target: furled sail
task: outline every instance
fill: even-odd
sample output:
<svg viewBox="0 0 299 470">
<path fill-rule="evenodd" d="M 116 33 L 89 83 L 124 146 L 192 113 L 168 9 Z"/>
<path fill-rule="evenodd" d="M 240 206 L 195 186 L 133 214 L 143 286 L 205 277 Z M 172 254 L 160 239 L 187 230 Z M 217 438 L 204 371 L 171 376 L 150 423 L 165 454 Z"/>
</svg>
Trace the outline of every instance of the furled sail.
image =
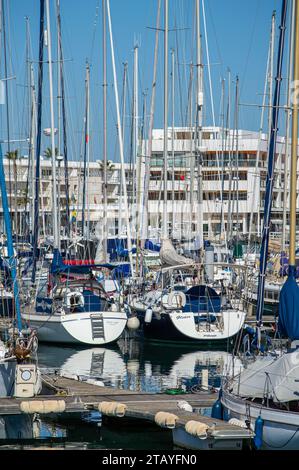
<svg viewBox="0 0 299 470">
<path fill-rule="evenodd" d="M 95 256 L 95 263 L 103 263 L 107 261 L 105 258 L 104 248 L 103 241 L 102 239 L 98 239 L 98 243 Z"/>
<path fill-rule="evenodd" d="M 189 266 L 194 265 L 194 260 L 191 259 L 178 254 L 175 249 L 170 239 L 163 239 L 162 242 L 160 252 L 160 259 L 163 266 L 174 266 L 187 265 Z"/>
<path fill-rule="evenodd" d="M 279 319 L 278 324 L 279 332 L 292 340 L 299 340 L 299 288 L 295 279 L 296 270 L 296 266 L 289 266 L 289 273 L 288 278 L 282 288 L 280 293 L 279 302 Z"/>
</svg>

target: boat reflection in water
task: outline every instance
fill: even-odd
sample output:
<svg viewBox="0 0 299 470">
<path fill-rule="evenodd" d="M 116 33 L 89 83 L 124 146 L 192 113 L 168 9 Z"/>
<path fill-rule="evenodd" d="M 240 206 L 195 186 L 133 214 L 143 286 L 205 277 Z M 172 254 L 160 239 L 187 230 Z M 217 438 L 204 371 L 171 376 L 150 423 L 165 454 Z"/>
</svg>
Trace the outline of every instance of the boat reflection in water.
<svg viewBox="0 0 299 470">
<path fill-rule="evenodd" d="M 79 378 L 85 380 L 91 379 L 97 381 L 98 385 L 102 385 L 137 391 L 160 392 L 170 388 L 182 388 L 188 391 L 195 387 L 219 387 L 222 375 L 232 370 L 233 366 L 240 373 L 241 362 L 232 363 L 232 355 L 223 351 L 192 351 L 184 349 L 167 348 L 163 345 L 153 345 L 145 344 L 136 340 L 119 340 L 116 347 L 94 348 L 82 349 L 70 347 L 59 347 L 47 345 L 41 345 L 39 349 L 39 356 L 40 366 L 61 371 L 62 374 L 68 377 Z"/>
</svg>

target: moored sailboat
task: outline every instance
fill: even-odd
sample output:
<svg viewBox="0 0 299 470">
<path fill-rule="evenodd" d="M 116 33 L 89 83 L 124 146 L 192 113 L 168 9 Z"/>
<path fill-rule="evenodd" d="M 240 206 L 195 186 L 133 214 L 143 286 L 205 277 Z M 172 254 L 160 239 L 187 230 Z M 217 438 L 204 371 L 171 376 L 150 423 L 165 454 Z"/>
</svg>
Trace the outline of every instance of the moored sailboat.
<svg viewBox="0 0 299 470">
<path fill-rule="evenodd" d="M 299 362 L 298 344 L 299 336 L 298 310 L 299 300 L 299 289 L 295 278 L 296 268 L 295 264 L 296 234 L 296 185 L 297 163 L 298 129 L 298 104 L 296 97 L 293 103 L 292 136 L 290 202 L 290 229 L 289 262 L 288 277 L 280 292 L 279 307 L 279 332 L 289 339 L 288 349 L 280 351 L 263 351 L 261 337 L 263 296 L 264 288 L 260 275 L 258 307 L 258 319 L 256 335 L 256 358 L 250 361 L 244 371 L 226 380 L 224 384 L 221 401 L 226 419 L 237 418 L 255 430 L 255 444 L 258 449 L 298 450 L 299 444 L 298 428 L 299 424 L 298 392 Z M 294 46 L 294 73 L 293 80 L 299 80 L 299 0 L 294 0 L 292 14 L 294 34 L 291 35 Z M 286 21 L 287 1 L 283 0 L 280 38 L 279 65 L 277 78 L 280 83 L 283 46 Z M 270 168 L 267 182 L 269 209 L 264 229 L 263 245 L 261 252 L 261 260 L 267 258 L 267 231 L 270 214 L 271 193 L 269 191 L 273 169 Z M 272 138 L 277 125 L 278 106 L 276 100 L 273 111 L 272 126 Z M 276 146 L 274 139 L 272 145 Z"/>
</svg>

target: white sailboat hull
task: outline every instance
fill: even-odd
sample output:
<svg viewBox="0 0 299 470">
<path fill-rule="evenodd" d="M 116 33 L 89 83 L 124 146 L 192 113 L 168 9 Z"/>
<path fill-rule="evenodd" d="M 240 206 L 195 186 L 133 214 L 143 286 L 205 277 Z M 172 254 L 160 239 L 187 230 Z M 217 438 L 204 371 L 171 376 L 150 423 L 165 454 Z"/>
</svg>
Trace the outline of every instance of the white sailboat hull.
<svg viewBox="0 0 299 470">
<path fill-rule="evenodd" d="M 299 450 L 299 435 L 298 431 L 299 427 L 299 413 L 286 411 L 279 409 L 269 408 L 263 407 L 259 404 L 255 404 L 249 401 L 228 393 L 224 391 L 221 401 L 230 418 L 236 418 L 243 421 L 250 418 L 251 428 L 254 429 L 256 419 L 260 416 L 264 421 L 262 438 L 263 442 L 262 450 Z"/>
<path fill-rule="evenodd" d="M 222 328 L 219 328 L 215 325 L 210 325 L 208 329 L 202 325 L 198 326 L 195 322 L 195 316 L 193 312 L 188 313 L 179 311 L 174 311 L 169 313 L 169 316 L 176 329 L 183 335 L 192 339 L 199 340 L 213 341 L 217 340 L 221 341 L 234 336 L 240 331 L 244 324 L 246 313 L 238 310 L 228 310 L 222 312 L 222 322 L 223 320 Z"/>
<path fill-rule="evenodd" d="M 127 321 L 127 317 L 125 312 L 104 311 L 106 312 L 86 312 L 62 315 L 27 314 L 23 314 L 23 319 L 30 322 L 30 327 L 36 329 L 39 340 L 43 342 L 56 343 L 88 344 L 91 345 L 102 345 L 110 343 L 117 340 L 124 331 Z"/>
</svg>

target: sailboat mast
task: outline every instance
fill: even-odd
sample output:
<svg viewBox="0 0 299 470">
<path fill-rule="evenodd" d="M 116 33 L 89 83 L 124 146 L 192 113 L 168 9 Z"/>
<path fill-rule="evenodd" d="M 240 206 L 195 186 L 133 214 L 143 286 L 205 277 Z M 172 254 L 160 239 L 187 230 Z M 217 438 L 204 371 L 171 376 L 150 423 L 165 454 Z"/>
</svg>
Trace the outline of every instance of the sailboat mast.
<svg viewBox="0 0 299 470">
<path fill-rule="evenodd" d="M 58 41 L 58 53 L 59 61 L 58 65 L 59 69 L 58 79 L 60 83 L 60 89 L 59 96 L 61 93 L 61 108 L 62 116 L 63 138 L 63 146 L 64 168 L 65 197 L 66 218 L 66 222 L 65 226 L 67 235 L 70 236 L 70 212 L 69 189 L 68 159 L 67 132 L 66 114 L 65 95 L 64 68 L 63 63 L 63 55 L 62 42 L 61 25 L 60 4 L 60 0 L 57 0 L 56 6 L 57 12 L 57 19 Z M 58 146 L 59 151 L 58 155 L 60 156 L 60 143 Z M 60 124 L 57 125 L 60 131 Z"/>
<path fill-rule="evenodd" d="M 138 99 L 138 50 L 139 48 L 137 42 L 134 46 L 134 62 L 133 85 L 133 189 L 134 191 L 132 199 L 133 205 L 133 220 L 135 220 L 135 225 L 134 229 L 136 239 L 138 236 L 138 228 L 137 224 L 138 216 L 138 186 L 139 166 L 140 162 L 138 156 L 138 106 L 139 108 Z"/>
<path fill-rule="evenodd" d="M 271 135 L 268 152 L 268 165 L 264 211 L 264 221 L 260 259 L 259 278 L 258 282 L 257 303 L 256 315 L 258 338 L 258 348 L 260 340 L 259 337 L 260 328 L 262 324 L 262 316 L 264 305 L 264 300 L 265 278 L 268 253 L 268 249 L 270 230 L 270 224 L 272 199 L 274 179 L 274 165 L 278 127 L 278 123 L 282 74 L 283 55 L 285 38 L 286 20 L 287 4 L 287 0 L 283 0 L 281 15 L 280 30 L 279 44 L 277 60 L 276 83 L 273 101 L 271 128 Z"/>
<path fill-rule="evenodd" d="M 126 100 L 127 78 L 127 73 L 128 63 L 126 62 L 124 63 L 123 80 L 122 101 L 122 134 L 123 144 L 124 146 L 125 136 L 125 122 L 126 104 Z M 122 195 L 123 191 L 122 190 L 122 181 L 120 181 L 119 200 L 119 210 L 118 235 L 119 239 L 121 238 L 122 230 L 122 220 L 123 216 L 122 211 L 122 204 L 123 206 Z"/>
<path fill-rule="evenodd" d="M 119 104 L 119 99 L 117 83 L 116 71 L 114 49 L 112 29 L 111 20 L 110 9 L 110 5 L 109 0 L 105 0 L 107 1 L 107 10 L 110 40 L 111 50 L 114 86 L 115 99 L 116 103 L 117 120 L 118 134 L 120 154 L 121 166 L 121 173 L 123 190 L 124 200 L 124 209 L 126 222 L 127 234 L 127 243 L 130 265 L 131 271 L 131 275 L 134 275 L 133 261 L 132 254 L 132 244 L 131 231 L 128 206 L 127 191 L 126 179 L 124 163 L 124 155 L 123 142 L 121 128 L 121 122 Z"/>
<path fill-rule="evenodd" d="M 146 154 L 145 165 L 144 197 L 143 204 L 144 204 L 143 211 L 143 218 L 142 223 L 143 231 L 141 239 L 141 248 L 144 249 L 145 241 L 148 236 L 148 199 L 150 176 L 150 169 L 152 150 L 152 135 L 154 123 L 154 110 L 155 106 L 156 86 L 157 67 L 158 59 L 158 51 L 160 27 L 161 0 L 158 0 L 158 4 L 156 24 L 155 44 L 152 88 L 150 111 L 148 133 L 148 145 L 145 150 Z"/>
<path fill-rule="evenodd" d="M 289 167 L 290 163 L 289 159 L 290 147 L 290 127 L 292 114 L 291 105 L 291 95 L 292 79 L 294 60 L 294 44 L 295 16 L 295 1 L 292 2 L 291 17 L 291 23 L 289 43 L 290 45 L 288 65 L 287 95 L 286 123 L 285 150 L 284 174 L 283 197 L 283 211 L 282 234 L 282 251 L 285 251 L 286 247 L 286 233 L 287 211 L 287 198 L 289 175 L 290 168 Z"/>
<path fill-rule="evenodd" d="M 53 231 L 54 241 L 53 246 L 54 250 L 59 248 L 58 218 L 57 217 L 58 212 L 57 207 L 57 189 L 56 166 L 55 143 L 54 118 L 53 93 L 53 82 L 52 59 L 51 30 L 49 4 L 49 0 L 46 0 L 47 31 L 48 47 L 49 74 L 49 81 L 50 103 L 50 109 L 51 131 L 51 142 L 52 164 L 52 192 L 53 190 L 52 199 L 52 215 Z"/>
<path fill-rule="evenodd" d="M 36 283 L 35 282 L 37 255 L 38 244 L 39 226 L 40 179 L 40 161 L 41 139 L 42 102 L 43 96 L 42 94 L 43 78 L 44 38 L 44 20 L 45 0 L 40 0 L 40 18 L 39 41 L 39 66 L 38 79 L 37 124 L 36 146 L 35 151 L 35 186 L 34 197 L 35 195 L 34 204 L 34 220 L 33 243 L 33 251 L 32 284 Z"/>
<path fill-rule="evenodd" d="M 175 52 L 173 48 L 171 51 L 171 61 L 172 67 L 171 71 L 172 83 L 172 136 L 171 140 L 172 140 L 171 144 L 172 152 L 172 231 L 174 231 L 175 225 L 175 144 L 174 146 L 175 138 L 175 133 L 174 129 L 175 123 Z"/>
<path fill-rule="evenodd" d="M 293 95 L 293 108 L 292 131 L 291 163 L 290 200 L 290 236 L 289 259 L 289 266 L 295 267 L 296 234 L 296 209 L 297 187 L 297 159 L 298 137 L 298 98 L 296 92 Z M 295 37 L 294 60 L 294 69 L 293 82 L 298 88 L 299 78 L 299 1 L 295 0 Z"/>
<path fill-rule="evenodd" d="M 87 164 L 88 157 L 88 153 L 89 129 L 88 131 L 89 125 L 89 92 L 90 70 L 88 62 L 86 65 L 85 92 L 85 114 L 84 121 L 85 119 L 84 142 L 84 154 L 83 177 L 83 182 L 82 205 L 82 235 L 83 237 L 87 236 L 87 231 L 85 225 L 85 215 L 87 198 L 86 191 Z"/>
<path fill-rule="evenodd" d="M 202 120 L 203 98 L 203 70 L 201 58 L 201 46 L 200 23 L 200 11 L 199 0 L 196 0 L 196 48 L 197 56 L 196 60 L 197 74 L 196 108 L 196 148 L 198 172 L 198 179 L 197 183 L 198 187 L 198 202 L 197 219 L 198 245 L 199 249 L 203 248 L 203 197 L 202 174 L 202 156 L 200 151 L 202 136 Z"/>
<path fill-rule="evenodd" d="M 168 239 L 168 229 L 167 206 L 167 184 L 168 154 L 168 0 L 164 0 L 164 138 L 163 147 L 164 169 L 164 186 L 163 214 L 162 233 L 163 239 Z"/>
<path fill-rule="evenodd" d="M 104 222 L 103 227 L 103 251 L 104 261 L 107 261 L 107 249 L 108 229 L 107 225 L 108 221 L 108 217 L 107 212 L 108 212 L 107 193 L 107 55 L 106 32 L 106 0 L 102 0 L 102 11 L 103 9 L 102 18 L 102 24 L 103 46 L 103 184 L 103 211 L 104 209 L 103 218 Z"/>
<path fill-rule="evenodd" d="M 268 122 L 269 136 L 270 138 L 271 126 L 271 109 L 273 94 L 273 79 L 274 57 L 275 35 L 276 12 L 275 10 L 272 14 L 271 29 L 270 50 L 270 63 L 268 81 L 268 87 L 269 85 L 268 94 L 269 111 Z"/>
</svg>

